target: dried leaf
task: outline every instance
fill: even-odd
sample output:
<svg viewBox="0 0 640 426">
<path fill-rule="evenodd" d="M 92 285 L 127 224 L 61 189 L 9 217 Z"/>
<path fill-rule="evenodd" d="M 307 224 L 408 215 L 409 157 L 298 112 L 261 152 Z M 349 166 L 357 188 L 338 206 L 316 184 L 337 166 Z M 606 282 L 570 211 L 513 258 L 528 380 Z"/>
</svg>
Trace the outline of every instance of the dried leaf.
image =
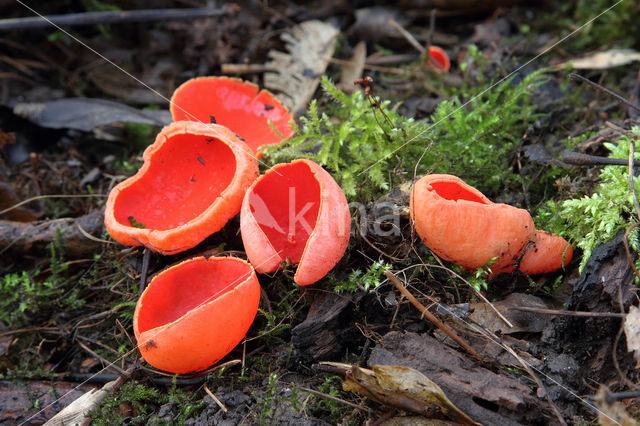
<svg viewBox="0 0 640 426">
<path fill-rule="evenodd" d="M 362 77 L 365 64 L 367 51 L 366 50 L 366 44 L 364 41 L 360 41 L 354 48 L 354 53 L 348 62 L 341 66 L 341 78 L 338 87 L 347 94 L 353 93 L 356 88 L 354 84 L 354 81 Z"/>
<path fill-rule="evenodd" d="M 607 69 L 619 66 L 626 65 L 635 61 L 640 61 L 640 52 L 630 49 L 612 49 L 606 51 L 600 52 L 580 58 L 574 59 L 557 65 L 556 68 L 560 69 L 564 68 L 570 64 L 573 69 Z"/>
<path fill-rule="evenodd" d="M 414 369 L 400 366 L 374 365 L 372 370 L 367 369 L 352 365 L 337 363 L 322 363 L 339 368 L 345 368 L 347 372 L 343 386 L 345 390 L 358 393 L 377 402 L 429 418 L 441 418 L 446 417 L 464 425 L 478 425 L 472 419 L 454 405 L 447 397 L 439 386 L 421 373 Z"/>
<path fill-rule="evenodd" d="M 85 98 L 67 98 L 41 103 L 20 103 L 15 105 L 13 109 L 14 114 L 22 117 L 42 127 L 60 129 L 58 128 L 74 129 L 84 131 L 90 131 L 99 126 L 114 123 L 135 123 L 162 126 L 168 124 L 172 121 L 169 112 L 165 110 L 149 111 L 139 110 L 120 103 L 106 100 Z"/>
<path fill-rule="evenodd" d="M 87 392 L 78 398 L 49 420 L 43 425 L 47 426 L 70 425 L 88 424 L 90 420 L 86 415 L 101 404 L 104 399 L 112 390 L 116 382 L 115 380 L 105 384 L 100 390 L 94 389 Z"/>
<path fill-rule="evenodd" d="M 493 332 L 500 332 L 504 334 L 509 334 L 521 332 L 540 332 L 549 324 L 549 318 L 545 315 L 513 309 L 513 307 L 529 307 L 548 308 L 540 298 L 530 295 L 517 293 L 513 293 L 501 301 L 493 303 L 493 306 L 513 324 L 512 328 L 507 325 L 495 312 L 487 303 L 475 303 L 469 304 L 473 312 L 468 316 L 477 323 L 482 325 L 487 329 Z"/>
<path fill-rule="evenodd" d="M 598 424 L 605 426 L 630 426 L 637 425 L 637 422 L 627 412 L 623 403 L 619 401 L 608 401 L 607 395 L 609 390 L 604 386 L 601 385 L 594 399 L 597 405 L 598 411 Z"/>
<path fill-rule="evenodd" d="M 640 364 L 640 308 L 632 305 L 629 310 L 629 312 L 624 321 L 624 328 L 627 340 L 627 351 L 634 351 L 634 357 L 636 361 L 636 369 Z"/>
<path fill-rule="evenodd" d="M 314 20 L 304 22 L 292 28 L 291 33 L 283 33 L 282 38 L 286 43 L 286 47 L 289 53 L 272 50 L 267 55 L 272 59 L 266 65 L 279 71 L 265 73 L 264 78 L 265 87 L 277 93 L 285 105 L 296 115 L 303 113 L 317 88 L 321 77 L 324 73 L 333 54 L 335 42 L 340 31 L 332 25 L 321 21 Z"/>
</svg>

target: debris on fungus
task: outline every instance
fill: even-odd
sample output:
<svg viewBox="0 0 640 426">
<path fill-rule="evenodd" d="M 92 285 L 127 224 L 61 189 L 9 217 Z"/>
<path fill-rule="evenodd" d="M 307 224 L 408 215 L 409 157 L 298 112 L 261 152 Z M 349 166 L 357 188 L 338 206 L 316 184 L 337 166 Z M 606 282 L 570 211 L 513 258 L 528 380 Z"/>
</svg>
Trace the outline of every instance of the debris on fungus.
<svg viewBox="0 0 640 426">
<path fill-rule="evenodd" d="M 115 186 L 109 194 L 105 210 L 105 226 L 110 235 L 121 244 L 135 246 L 143 245 L 163 254 L 173 254 L 193 247 L 220 229 L 239 212 L 244 194 L 259 174 L 258 164 L 250 149 L 228 129 L 222 126 L 183 121 L 170 124 L 159 133 L 154 143 L 147 148 L 143 154 L 144 164 L 136 174 Z"/>
<path fill-rule="evenodd" d="M 559 236 L 536 230 L 529 212 L 506 204 L 492 202 L 478 190 L 454 175 L 432 174 L 419 179 L 412 188 L 410 199 L 410 212 L 417 233 L 428 247 L 438 256 L 462 266 L 468 270 L 475 270 L 495 259 L 491 267 L 492 275 L 512 271 L 517 268 L 524 273 L 534 274 L 554 271 L 568 264 L 572 257 L 572 249 L 568 242 Z"/>
<path fill-rule="evenodd" d="M 196 257 L 177 264 L 163 271 L 154 277 L 138 301 L 134 314 L 133 325 L 140 352 L 147 362 L 158 369 L 179 374 L 201 371 L 214 364 L 226 355 L 244 338 L 258 311 L 260 288 L 253 266 L 243 260 L 231 257 Z"/>
<path fill-rule="evenodd" d="M 324 276 L 334 267 L 344 254 L 349 240 L 351 219 L 346 197 L 331 175 L 316 163 L 302 159 L 290 163 L 278 164 L 257 179 L 245 195 L 241 211 L 241 233 L 247 256 L 258 272 L 267 273 L 276 271 L 286 259 L 298 266 L 293 280 L 300 285 L 307 285 L 315 282 Z"/>
<path fill-rule="evenodd" d="M 293 116 L 283 104 L 272 94 L 266 90 L 260 91 L 256 85 L 236 78 L 224 77 L 199 77 L 187 81 L 177 88 L 172 97 L 170 107 L 173 120 L 185 120 L 206 123 L 214 123 L 225 126 L 237 134 L 253 151 L 259 158 L 263 154 L 257 150 L 259 146 L 276 144 L 293 135 L 294 131 L 290 126 Z M 275 132 L 274 127 L 280 135 Z"/>
</svg>

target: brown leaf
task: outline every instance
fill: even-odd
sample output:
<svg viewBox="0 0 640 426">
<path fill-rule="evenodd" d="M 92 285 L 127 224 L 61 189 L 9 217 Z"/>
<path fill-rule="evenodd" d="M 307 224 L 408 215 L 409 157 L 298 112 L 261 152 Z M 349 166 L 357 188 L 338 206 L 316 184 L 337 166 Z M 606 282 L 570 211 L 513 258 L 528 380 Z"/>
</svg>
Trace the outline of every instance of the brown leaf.
<svg viewBox="0 0 640 426">
<path fill-rule="evenodd" d="M 333 53 L 336 39 L 340 31 L 329 23 L 314 20 L 304 22 L 292 28 L 290 32 L 285 32 L 281 37 L 285 41 L 288 53 L 272 50 L 267 55 L 272 59 L 266 65 L 279 71 L 265 73 L 264 78 L 265 87 L 277 93 L 285 105 L 297 116 L 304 112 L 316 89 Z"/>
<path fill-rule="evenodd" d="M 429 418 L 448 418 L 465 425 L 478 425 L 472 419 L 459 409 L 449 400 L 440 387 L 417 370 L 403 366 L 374 365 L 372 370 L 351 365 L 342 387 L 346 390 L 358 393 L 377 402 Z"/>
<path fill-rule="evenodd" d="M 636 369 L 640 364 L 640 308 L 635 306 L 631 306 L 624 322 L 624 326 L 627 342 L 627 351 L 634 351 L 634 357 L 636 361 Z"/>
</svg>

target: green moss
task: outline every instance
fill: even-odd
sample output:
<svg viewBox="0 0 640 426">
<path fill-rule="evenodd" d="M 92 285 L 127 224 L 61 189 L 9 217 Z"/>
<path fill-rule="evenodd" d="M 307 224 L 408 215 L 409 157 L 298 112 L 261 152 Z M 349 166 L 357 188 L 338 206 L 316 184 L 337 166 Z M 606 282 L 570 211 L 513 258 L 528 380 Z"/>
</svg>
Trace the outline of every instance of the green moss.
<svg viewBox="0 0 640 426">
<path fill-rule="evenodd" d="M 580 264 L 580 271 L 584 268 L 594 248 L 599 244 L 610 240 L 637 220 L 633 205 L 633 195 L 629 187 L 627 166 L 605 166 L 600 173 L 601 182 L 592 195 L 566 200 L 559 204 L 549 200 L 538 212 L 536 221 L 542 228 L 561 235 L 577 245 L 583 252 Z M 623 136 L 616 144 L 610 143 L 605 143 L 605 147 L 610 150 L 610 158 L 628 158 L 630 142 L 629 137 Z M 637 251 L 639 247 L 637 230 L 630 234 L 629 238 L 631 247 Z M 634 177 L 635 192 L 640 192 L 640 177 Z M 640 137 L 640 128 L 636 127 L 632 131 Z M 640 158 L 640 154 L 636 153 L 636 159 Z"/>
<path fill-rule="evenodd" d="M 508 165 L 516 154 L 516 148 L 525 129 L 538 118 L 534 106 L 529 101 L 531 91 L 547 79 L 542 70 L 529 75 L 516 84 L 513 77 L 490 89 L 476 88 L 468 93 L 468 99 L 458 96 L 441 103 L 429 119 L 417 121 L 403 117 L 390 107 L 388 101 L 379 101 L 380 108 L 375 107 L 360 91 L 348 96 L 342 92 L 327 78 L 323 79 L 322 86 L 330 102 L 327 111 L 320 112 L 316 101 L 312 102 L 306 116 L 301 118 L 302 126 L 295 136 L 281 144 L 267 147 L 265 158 L 271 164 L 305 157 L 329 169 L 350 200 L 365 202 L 380 196 L 391 187 L 411 178 L 414 170 L 419 174 L 431 171 L 455 174 L 481 188 L 496 191 L 512 186 L 519 178 Z"/>
</svg>

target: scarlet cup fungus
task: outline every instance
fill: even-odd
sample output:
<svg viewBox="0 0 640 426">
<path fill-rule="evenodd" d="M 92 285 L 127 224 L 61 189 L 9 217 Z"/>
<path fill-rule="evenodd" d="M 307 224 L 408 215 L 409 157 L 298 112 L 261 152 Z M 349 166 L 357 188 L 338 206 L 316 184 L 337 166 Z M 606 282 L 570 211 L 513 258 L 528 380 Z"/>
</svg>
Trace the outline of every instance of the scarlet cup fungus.
<svg viewBox="0 0 640 426">
<path fill-rule="evenodd" d="M 245 195 L 241 211 L 241 233 L 247 256 L 258 272 L 269 273 L 277 270 L 286 259 L 299 266 L 293 280 L 300 285 L 307 285 L 316 282 L 330 271 L 337 263 L 345 252 L 350 236 L 350 215 L 346 198 L 337 183 L 322 167 L 309 160 L 296 160 L 290 163 L 276 165 L 262 176 L 258 178 Z"/>
<path fill-rule="evenodd" d="M 446 260 L 451 261 L 469 270 L 475 270 L 487 264 L 495 257 L 496 261 L 491 265 L 492 275 L 513 271 L 518 265 L 521 272 L 533 274 L 553 271 L 570 263 L 572 255 L 572 247 L 561 237 L 536 230 L 530 214 L 525 210 L 504 204 L 492 202 L 479 191 L 455 176 L 450 175 L 432 174 L 421 178 L 412 188 L 410 202 L 410 213 L 417 233 L 434 253 Z"/>
<path fill-rule="evenodd" d="M 272 129 L 269 123 L 286 139 L 291 136 L 294 132 L 289 123 L 293 120 L 293 116 L 281 102 L 267 90 L 260 91 L 256 85 L 235 78 L 223 77 L 199 77 L 187 81 L 177 88 L 172 97 L 170 107 L 173 120 L 180 120 L 199 121 L 205 123 L 213 122 L 224 126 L 236 133 L 244 140 L 259 158 L 263 153 L 257 151 L 259 146 L 277 144 L 282 141 L 281 137 Z"/>
<path fill-rule="evenodd" d="M 192 122 L 175 122 L 161 130 L 154 143 L 147 148 L 143 154 L 144 164 L 135 175 L 115 186 L 109 195 L 105 210 L 105 224 L 107 230 L 115 240 L 125 245 L 144 245 L 155 251 L 165 254 L 175 253 L 193 247 L 224 226 L 228 220 L 239 212 L 245 191 L 259 174 L 258 165 L 249 148 L 226 127 Z"/>
<path fill-rule="evenodd" d="M 181 374 L 204 370 L 228 354 L 245 336 L 257 313 L 260 295 L 260 287 L 253 267 L 241 259 L 230 257 L 198 257 L 190 259 L 166 269 L 153 278 L 137 303 L 133 320 L 134 332 L 142 355 L 149 364 L 161 370 Z"/>
<path fill-rule="evenodd" d="M 438 73 L 447 73 L 450 69 L 450 61 L 449 57 L 445 51 L 441 47 L 431 45 L 428 50 L 429 59 L 429 63 Z"/>
</svg>

